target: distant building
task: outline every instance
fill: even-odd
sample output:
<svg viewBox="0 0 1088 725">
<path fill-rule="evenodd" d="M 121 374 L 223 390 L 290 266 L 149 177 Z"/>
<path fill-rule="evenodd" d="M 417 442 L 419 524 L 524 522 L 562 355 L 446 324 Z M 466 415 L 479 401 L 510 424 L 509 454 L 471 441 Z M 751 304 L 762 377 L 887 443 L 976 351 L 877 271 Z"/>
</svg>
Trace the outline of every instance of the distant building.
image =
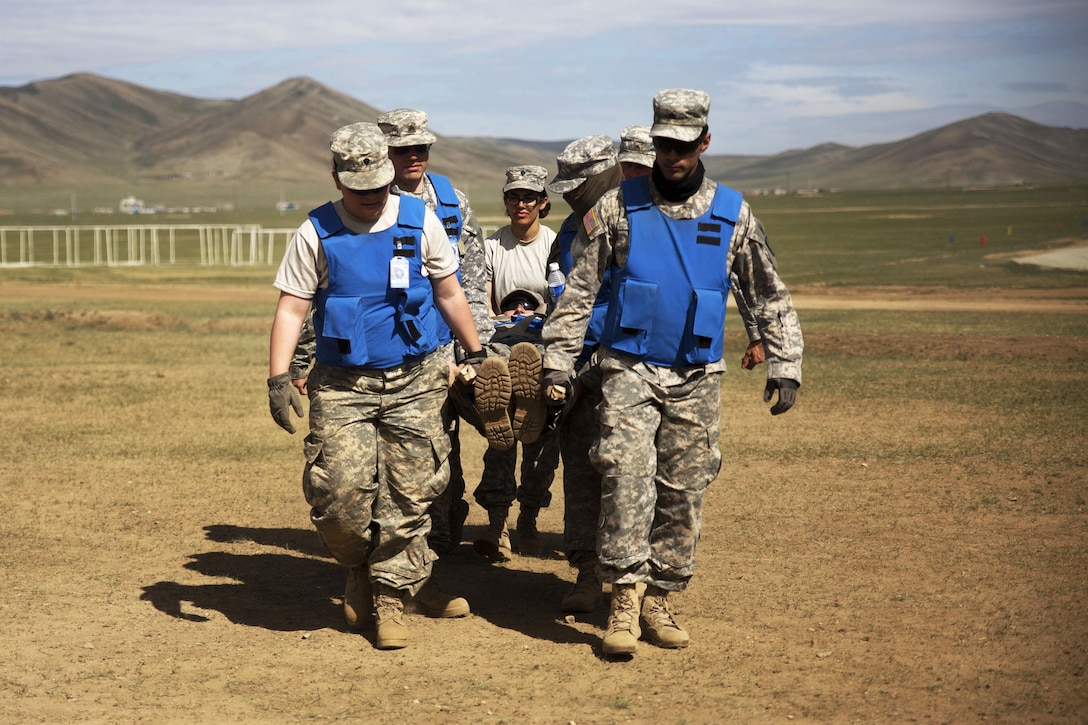
<svg viewBox="0 0 1088 725">
<path fill-rule="evenodd" d="M 140 214 L 144 209 L 144 201 L 133 196 L 128 196 L 120 200 L 119 205 L 119 210 L 121 213 L 132 214 Z"/>
</svg>

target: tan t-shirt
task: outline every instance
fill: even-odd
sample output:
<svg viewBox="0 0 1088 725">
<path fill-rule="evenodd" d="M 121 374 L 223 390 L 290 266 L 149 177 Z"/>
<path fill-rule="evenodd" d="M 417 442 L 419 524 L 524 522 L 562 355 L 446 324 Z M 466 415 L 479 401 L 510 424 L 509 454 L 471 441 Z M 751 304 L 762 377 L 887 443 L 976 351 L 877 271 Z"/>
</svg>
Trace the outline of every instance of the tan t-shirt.
<svg viewBox="0 0 1088 725">
<path fill-rule="evenodd" d="M 500 302 L 511 292 L 517 289 L 524 289 L 537 292 L 543 300 L 548 300 L 547 261 L 556 233 L 542 224 L 538 233 L 534 239 L 524 242 L 518 239 L 507 225 L 498 230 L 484 241 L 486 264 L 486 276 L 491 285 L 491 297 L 490 302 L 493 313 L 500 313 Z"/>
<path fill-rule="evenodd" d="M 318 289 L 328 287 L 327 261 L 316 230 L 308 217 L 295 233 L 288 245 L 273 285 L 285 293 L 310 300 Z M 456 272 L 458 264 L 442 224 L 432 210 L 426 209 L 421 247 L 423 274 L 440 279 Z M 379 232 L 394 226 L 399 212 L 400 197 L 391 195 L 379 218 L 371 223 L 346 213 L 340 199 L 333 203 L 342 222 L 354 233 L 361 234 Z"/>
</svg>

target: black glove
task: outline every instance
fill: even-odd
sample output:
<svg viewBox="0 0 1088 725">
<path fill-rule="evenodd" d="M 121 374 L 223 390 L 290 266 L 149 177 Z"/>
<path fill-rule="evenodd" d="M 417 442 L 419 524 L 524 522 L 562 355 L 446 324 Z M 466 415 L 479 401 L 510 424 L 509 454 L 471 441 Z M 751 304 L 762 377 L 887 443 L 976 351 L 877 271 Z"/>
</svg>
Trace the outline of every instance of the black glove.
<svg viewBox="0 0 1088 725">
<path fill-rule="evenodd" d="M 789 379 L 771 378 L 767 380 L 762 400 L 766 403 L 771 401 L 775 390 L 778 390 L 778 400 L 773 406 L 770 411 L 772 415 L 778 415 L 786 412 L 795 404 L 799 382 Z"/>
<path fill-rule="evenodd" d="M 570 373 L 553 369 L 543 369 L 542 386 L 545 393 L 545 400 L 549 406 L 561 408 L 571 398 L 573 391 L 572 379 Z"/>
<path fill-rule="evenodd" d="M 479 368 L 482 363 L 488 356 L 486 349 L 482 348 L 480 350 L 473 352 L 466 353 L 463 358 L 462 362 L 466 363 L 474 368 L 478 372 Z"/>
<path fill-rule="evenodd" d="M 300 397 L 297 390 L 291 383 L 291 377 L 289 373 L 284 373 L 268 378 L 267 382 L 269 390 L 269 401 L 270 413 L 277 424 L 290 434 L 295 434 L 295 428 L 290 419 L 289 408 L 293 408 L 297 416 L 302 417 L 304 413 Z"/>
</svg>

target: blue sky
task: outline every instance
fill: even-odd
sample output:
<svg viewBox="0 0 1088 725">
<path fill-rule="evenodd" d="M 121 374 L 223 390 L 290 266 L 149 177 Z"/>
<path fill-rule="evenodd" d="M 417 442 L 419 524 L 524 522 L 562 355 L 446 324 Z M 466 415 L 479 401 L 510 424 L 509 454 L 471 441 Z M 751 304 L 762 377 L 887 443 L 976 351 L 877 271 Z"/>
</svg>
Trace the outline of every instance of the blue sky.
<svg viewBox="0 0 1088 725">
<path fill-rule="evenodd" d="M 668 87 L 702 88 L 711 94 L 712 153 L 767 154 L 832 141 L 854 146 L 895 140 L 986 111 L 1005 111 L 1053 125 L 1088 127 L 1088 0 L 767 0 L 743 5 L 719 0 L 628 0 L 609 4 L 562 0 L 537 5 L 486 0 L 405 0 L 396 4 L 369 0 L 192 0 L 7 2 L 0 6 L 0 86 L 15 86 L 78 72 L 89 72 L 200 98 L 241 98 L 296 76 L 307 76 L 377 108 L 415 107 L 426 110 L 437 133 L 560 140 L 601 132 L 617 138 L 624 125 L 650 122 L 652 94 Z"/>
</svg>

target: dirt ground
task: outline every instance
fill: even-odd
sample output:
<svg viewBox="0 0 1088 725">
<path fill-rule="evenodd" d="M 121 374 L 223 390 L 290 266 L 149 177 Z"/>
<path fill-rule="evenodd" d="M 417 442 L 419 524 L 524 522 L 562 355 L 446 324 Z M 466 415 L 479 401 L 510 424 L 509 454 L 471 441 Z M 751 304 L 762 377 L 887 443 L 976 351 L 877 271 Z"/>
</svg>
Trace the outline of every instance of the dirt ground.
<svg viewBox="0 0 1088 725">
<path fill-rule="evenodd" d="M 91 722 L 662 723 L 987 722 L 1082 723 L 1088 721 L 1088 601 L 1087 477 L 1083 465 L 1055 465 L 1026 451 L 1014 465 L 975 456 L 960 458 L 944 427 L 960 421 L 965 411 L 928 401 L 886 400 L 878 414 L 861 406 L 821 407 L 819 388 L 802 390 L 799 408 L 774 420 L 765 413 L 755 378 L 740 379 L 724 396 L 722 471 L 708 493 L 696 575 L 688 590 L 674 599 L 677 616 L 693 635 L 689 649 L 667 652 L 644 643 L 629 662 L 604 659 L 598 648 L 607 610 L 565 618 L 557 607 L 574 576 L 561 557 L 562 488 L 540 520 L 552 556 L 490 565 L 475 554 L 470 543 L 486 521 L 483 510 L 473 504 L 462 545 L 435 566 L 442 586 L 469 599 L 473 615 L 445 621 L 410 616 L 411 645 L 400 652 L 376 651 L 371 633 L 350 634 L 342 623 L 343 571 L 326 556 L 307 520 L 298 482 L 301 437 L 286 439 L 258 408 L 243 419 L 257 434 L 223 424 L 216 385 L 254 385 L 245 372 L 208 371 L 207 386 L 179 416 L 200 418 L 204 444 L 223 454 L 177 461 L 169 440 L 157 442 L 170 465 L 149 467 L 146 459 L 102 452 L 110 430 L 18 429 L 18 410 L 6 411 L 11 456 L 1 459 L 0 606 L 5 653 L 0 658 L 0 720 L 7 722 Z M 799 290 L 798 309 L 875 308 L 986 309 L 1008 301 L 1007 293 L 919 296 L 893 290 L 840 297 Z M 988 361 L 1035 353 L 1067 360 L 1082 384 L 1088 341 L 1055 341 L 1040 351 L 1036 341 L 981 340 L 969 354 Z M 860 357 L 890 345 L 903 355 L 954 358 L 964 351 L 912 335 L 850 340 L 806 334 L 811 352 L 851 343 Z M 1078 314 L 1088 313 L 1088 294 L 1019 296 L 1017 307 Z M 171 424 L 130 398 L 123 426 L 167 430 Z M 471 429 L 462 433 L 469 490 L 479 478 L 482 440 Z M 29 451 L 50 445 L 81 448 L 81 456 L 28 464 Z M 245 434 L 267 440 L 265 457 L 230 453 Z M 73 372 L 62 382 L 71 392 L 103 383 L 96 373 Z M 24 382 L 9 362 L 0 376 L 9 398 Z M 795 455 L 781 457 L 753 441 L 790 441 Z M 901 452 L 935 440 L 932 459 Z M 1084 419 L 1061 434 L 1085 439 Z M 79 405 L 108 405 L 92 396 Z"/>
</svg>

